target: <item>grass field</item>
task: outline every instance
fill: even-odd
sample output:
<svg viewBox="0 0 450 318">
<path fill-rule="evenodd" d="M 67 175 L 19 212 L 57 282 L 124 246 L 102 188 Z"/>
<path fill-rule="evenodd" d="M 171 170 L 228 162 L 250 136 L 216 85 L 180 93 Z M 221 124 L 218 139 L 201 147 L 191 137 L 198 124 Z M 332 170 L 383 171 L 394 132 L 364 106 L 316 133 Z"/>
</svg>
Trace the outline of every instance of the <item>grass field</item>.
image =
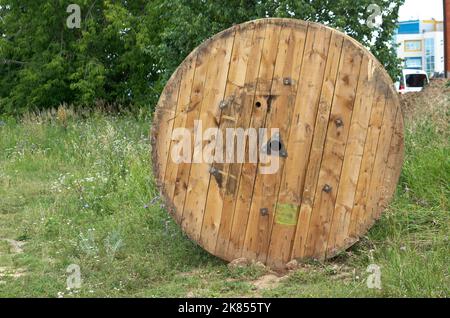
<svg viewBox="0 0 450 318">
<path fill-rule="evenodd" d="M 333 260 L 323 263 L 313 262 L 302 265 L 298 270 L 279 276 L 259 267 L 229 269 L 226 263 L 206 253 L 183 235 L 161 205 L 151 172 L 148 133 L 151 121 L 148 115 L 106 114 L 102 112 L 75 113 L 64 107 L 58 112 L 27 116 L 20 120 L 2 119 L 0 126 L 0 297 L 161 297 L 234 297 L 314 297 L 450 297 L 450 215 L 449 211 L 450 149 L 449 143 L 450 91 L 442 82 L 436 82 L 424 94 L 409 98 L 404 103 L 406 131 L 406 157 L 399 185 L 394 200 L 382 218 L 359 243 Z M 367 266 L 373 263 L 381 266 L 382 289 L 369 289 L 366 284 Z M 79 290 L 66 290 L 67 269 L 73 263 L 80 267 L 82 282 Z"/>
</svg>

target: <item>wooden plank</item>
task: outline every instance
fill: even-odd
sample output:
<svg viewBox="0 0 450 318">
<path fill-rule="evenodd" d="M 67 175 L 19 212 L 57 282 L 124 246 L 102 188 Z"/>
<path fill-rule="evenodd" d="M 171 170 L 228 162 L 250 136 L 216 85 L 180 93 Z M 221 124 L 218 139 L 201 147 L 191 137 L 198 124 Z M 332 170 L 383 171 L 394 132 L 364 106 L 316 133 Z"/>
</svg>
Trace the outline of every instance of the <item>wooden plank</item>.
<svg viewBox="0 0 450 318">
<path fill-rule="evenodd" d="M 238 199 L 238 191 L 240 184 L 244 163 L 234 163 L 229 165 L 228 171 L 229 175 L 236 176 L 236 178 L 228 178 L 223 200 L 222 213 L 229 216 L 232 212 L 232 218 L 226 220 L 222 217 L 216 247 L 216 255 L 222 255 L 223 259 L 232 260 L 240 256 L 240 250 L 236 247 L 242 245 L 238 241 L 242 236 L 242 242 L 244 234 L 238 234 L 245 231 L 248 214 L 238 214 L 246 209 L 236 209 L 236 203 Z M 256 90 L 262 57 L 265 40 L 265 34 L 267 27 L 262 23 L 257 25 L 253 38 L 251 58 L 247 70 L 244 93 L 242 112 L 235 127 L 240 127 L 247 128 L 251 126 L 262 126 L 263 116 L 265 109 L 265 104 L 259 108 L 255 108 Z M 249 158 L 248 140 L 246 140 L 245 151 L 245 161 Z M 248 171 L 252 169 L 252 164 L 247 161 L 246 166 Z M 244 206 L 246 202 L 241 202 Z"/>
<path fill-rule="evenodd" d="M 278 49 L 279 40 L 280 38 L 281 26 L 273 24 L 268 24 L 265 31 L 261 60 L 255 94 L 254 103 L 249 106 L 253 108 L 251 122 L 249 127 L 258 130 L 264 126 L 267 112 L 270 100 L 266 97 L 269 96 Z M 242 255 L 242 250 L 245 234 L 245 229 L 248 222 L 248 215 L 252 198 L 254 184 L 257 172 L 257 163 L 248 162 L 248 159 L 242 166 L 239 186 L 238 187 L 238 196 L 235 207 L 235 220 L 241 223 L 237 223 L 233 222 L 232 231 L 233 234 L 230 240 L 228 254 L 232 249 L 232 254 L 236 259 Z M 247 143 L 246 150 L 247 155 L 250 150 Z M 258 103 L 258 108 L 255 104 Z"/>
<path fill-rule="evenodd" d="M 319 177 L 318 185 L 315 196 L 306 245 L 306 256 L 321 259 L 325 258 L 325 253 L 332 215 L 336 199 L 340 177 L 350 125 L 362 60 L 362 51 L 354 46 L 349 40 L 344 39 L 343 54 L 341 61 L 347 67 L 340 67 L 334 100 L 331 113 Z"/>
<path fill-rule="evenodd" d="M 207 51 L 202 51 L 198 53 L 195 67 L 193 83 L 190 97 L 190 101 L 185 120 L 184 127 L 189 130 L 192 137 L 194 135 L 194 121 L 198 120 L 201 109 L 204 92 L 204 84 L 205 84 L 208 67 L 211 56 Z M 176 220 L 180 224 L 182 223 L 183 211 L 191 168 L 191 163 L 182 163 L 178 167 L 177 175 L 175 181 L 175 185 L 173 197 L 173 205 L 178 208 Z M 193 158 L 194 144 L 194 139 L 192 138 L 191 143 L 191 162 Z"/>
<path fill-rule="evenodd" d="M 241 101 L 237 100 L 237 96 L 241 88 L 245 86 L 247 65 L 250 55 L 254 29 L 247 26 L 244 29 L 237 29 L 235 39 L 225 93 L 223 101 L 227 105 L 222 111 L 222 115 L 220 121 L 220 129 L 222 133 L 224 146 L 226 146 L 226 132 L 227 128 L 233 128 L 241 111 Z M 223 193 L 222 188 L 226 186 L 227 177 L 225 176 L 228 172 L 228 166 L 223 163 L 216 163 L 211 166 L 225 175 L 220 174 L 217 178 L 218 182 L 214 176 L 210 177 L 209 186 L 207 196 L 205 212 L 201 233 L 200 241 L 205 249 L 213 253 L 215 252 L 218 233 L 221 225 L 223 200 Z M 222 159 L 226 159 L 226 154 L 222 151 Z M 228 215 L 223 219 L 229 219 Z"/>
<path fill-rule="evenodd" d="M 269 95 L 271 100 L 270 109 L 267 116 L 266 127 L 270 138 L 272 128 L 278 129 L 281 141 L 287 145 L 288 139 L 288 133 L 296 99 L 296 95 L 299 81 L 307 30 L 306 24 L 304 28 L 294 32 L 290 27 L 283 28 L 280 37 L 280 43 L 278 49 L 278 56 L 274 71 L 272 87 Z M 270 239 L 271 228 L 273 220 L 276 201 L 278 194 L 285 159 L 276 155 L 269 157 L 271 162 L 267 165 L 273 165 L 276 160 L 278 168 L 275 174 L 262 174 L 260 169 L 267 169 L 266 164 L 259 164 L 250 213 L 251 219 L 257 222 L 253 224 L 249 223 L 247 229 L 247 242 L 246 251 L 250 251 L 251 255 L 254 253 L 260 261 L 266 262 Z M 268 209 L 268 215 L 261 215 L 261 209 Z M 292 84 L 287 86 L 283 80 L 289 79 Z"/>
<path fill-rule="evenodd" d="M 324 146 L 330 114 L 335 92 L 338 70 L 342 65 L 340 61 L 342 55 L 342 51 L 344 38 L 341 35 L 333 33 L 332 42 L 333 51 L 336 52 L 336 45 L 340 49 L 338 55 L 330 56 L 330 60 L 324 80 L 321 93 L 310 152 L 306 175 L 303 184 L 303 190 L 300 188 L 298 193 L 303 193 L 301 199 L 301 205 L 299 211 L 299 216 L 292 245 L 291 259 L 303 257 L 305 250 L 307 233 L 309 228 L 310 218 L 319 175 Z"/>
<path fill-rule="evenodd" d="M 235 112 L 233 116 L 237 119 L 234 123 L 234 129 L 245 129 L 249 127 L 251 119 L 255 96 L 257 79 L 261 61 L 264 36 L 266 28 L 262 24 L 258 24 L 252 35 L 250 45 L 246 47 L 245 55 L 247 59 L 245 67 L 246 72 L 244 82 L 242 85 L 243 91 L 237 96 L 234 103 L 235 107 L 228 109 Z M 228 249 L 233 222 L 235 209 L 234 209 L 237 198 L 237 191 L 240 178 L 240 174 L 243 163 L 238 162 L 237 159 L 238 144 L 234 145 L 234 161 L 218 167 L 219 170 L 222 169 L 226 172 L 228 177 L 223 182 L 224 186 L 222 193 L 223 200 L 218 204 L 221 214 L 220 224 L 215 247 L 215 255 L 230 260 L 234 260 L 234 253 L 228 254 Z M 244 155 L 245 153 L 245 143 L 244 145 Z M 248 157 L 248 152 L 244 159 Z"/>
<path fill-rule="evenodd" d="M 155 178 L 163 189 L 165 185 L 163 181 L 164 179 L 171 140 L 170 136 L 173 128 L 173 118 L 177 112 L 178 98 L 181 80 L 180 76 L 183 72 L 186 66 L 182 64 L 170 78 L 156 107 L 155 117 L 152 128 L 153 160 Z"/>
<path fill-rule="evenodd" d="M 348 236 L 351 238 L 357 239 L 362 227 L 362 223 L 364 223 L 364 217 L 367 205 L 366 200 L 368 196 L 370 181 L 372 175 L 373 165 L 375 159 L 380 132 L 383 120 L 386 101 L 386 92 L 387 88 L 385 83 L 381 80 L 377 82 L 374 103 L 372 107 L 371 115 L 365 144 L 362 162 L 359 175 L 351 218 Z M 375 77 L 379 77 L 378 73 Z"/>
<path fill-rule="evenodd" d="M 396 117 L 394 121 L 394 125 L 390 144 L 386 161 L 386 165 L 384 168 L 383 179 L 382 177 L 383 183 L 379 187 L 378 193 L 379 197 L 377 203 L 374 220 L 380 219 L 381 214 L 387 207 L 392 198 L 395 193 L 395 186 L 397 183 L 396 177 L 397 171 L 393 170 L 399 165 L 391 166 L 400 154 L 401 148 L 401 140 L 399 139 L 400 135 L 396 130 L 396 126 L 394 126 L 398 124 L 398 117 L 401 116 L 400 111 L 397 111 Z"/>
<path fill-rule="evenodd" d="M 349 133 L 338 190 L 328 241 L 326 257 L 334 256 L 339 252 L 341 248 L 351 243 L 347 238 L 348 229 L 350 222 L 350 217 L 354 202 L 359 173 L 362 161 L 367 132 L 375 88 L 375 82 L 373 61 L 365 54 L 362 64 L 361 71 Z"/>
<path fill-rule="evenodd" d="M 387 167 L 387 171 L 386 175 L 384 179 L 386 183 L 386 195 L 382 197 L 382 201 L 380 203 L 380 209 L 382 210 L 387 207 L 388 204 L 395 192 L 398 181 L 401 171 L 401 164 L 404 158 L 404 143 L 403 120 L 402 116 L 401 111 L 398 111 L 396 120 L 395 129 L 394 135 L 392 139 L 388 158 Z"/>
<path fill-rule="evenodd" d="M 395 121 L 398 109 L 391 101 L 389 97 L 390 92 L 388 90 L 386 107 L 383 118 L 383 123 L 379 139 L 371 180 L 367 202 L 367 214 L 365 221 L 364 229 L 367 230 L 379 216 L 379 201 L 385 194 L 386 190 L 385 186 L 384 173 L 386 169 L 391 142 L 393 137 Z"/>
<path fill-rule="evenodd" d="M 203 128 L 198 132 L 203 134 L 206 130 L 218 126 L 218 105 L 223 98 L 231 55 L 234 39 L 234 31 L 232 36 L 222 37 L 213 42 L 212 58 L 209 62 L 208 70 L 204 90 L 204 96 L 199 120 Z M 194 149 L 194 161 L 191 168 L 184 207 L 182 226 L 188 236 L 196 241 L 199 241 L 203 219 L 210 174 L 209 175 L 210 166 L 204 159 L 197 158 Z M 201 144 L 195 145 L 197 152 L 202 152 L 203 146 L 206 142 L 201 141 Z M 196 161 L 202 161 L 197 164 Z"/>
<path fill-rule="evenodd" d="M 295 103 L 293 119 L 288 136 L 288 158 L 282 174 L 282 179 L 276 199 L 275 212 L 275 219 L 272 219 L 272 227 L 269 233 L 270 239 L 270 248 L 268 252 L 267 263 L 274 267 L 283 267 L 289 259 L 292 241 L 298 221 L 298 213 L 301 200 L 299 194 L 303 185 L 315 124 L 315 119 L 317 115 L 320 102 L 321 89 L 332 67 L 332 61 L 337 53 L 338 59 L 340 54 L 340 48 L 335 49 L 336 39 L 328 29 L 312 24 L 309 29 L 305 52 L 305 60 L 302 67 L 300 82 L 303 86 L 298 90 Z M 308 93 L 308 89 L 312 89 L 312 93 Z M 313 66 L 316 70 L 312 71 Z"/>
<path fill-rule="evenodd" d="M 179 91 L 177 111 L 173 118 L 171 120 L 174 122 L 172 132 L 177 128 L 184 128 L 188 119 L 188 115 L 192 110 L 190 100 L 196 65 L 197 55 L 192 60 L 192 62 L 187 64 L 181 75 L 181 83 Z M 176 162 L 173 157 L 173 153 L 176 151 L 178 143 L 182 143 L 184 141 L 178 136 L 172 136 L 168 156 L 164 181 L 166 189 L 166 194 L 169 198 L 173 198 L 175 190 L 177 176 L 181 162 Z M 174 216 L 179 223 L 181 216 L 179 213 Z M 179 138 L 176 141 L 173 137 Z M 186 154 L 179 154 L 180 156 Z"/>
<path fill-rule="evenodd" d="M 403 118 L 399 99 L 394 96 L 398 93 L 392 88 L 388 94 L 390 101 L 397 110 L 397 114 L 394 123 L 394 129 L 389 152 L 384 179 L 385 184 L 384 190 L 385 190 L 379 201 L 378 216 L 386 208 L 396 192 L 396 187 L 401 173 L 402 163 L 404 159 L 404 129 Z"/>
<path fill-rule="evenodd" d="M 288 153 L 292 155 L 292 149 L 300 146 L 303 151 L 298 148 L 298 153 L 306 153 L 300 160 L 288 160 L 285 166 L 278 199 L 279 204 L 293 204 L 298 215 L 300 199 L 295 196 L 300 192 L 304 184 L 305 172 L 309 173 L 313 164 L 307 162 L 311 147 L 314 164 L 320 158 L 330 111 L 342 48 L 343 36 L 332 32 L 326 59 L 326 65 L 324 71 L 323 80 L 319 83 L 322 68 L 318 67 L 318 72 L 311 72 L 310 68 L 314 65 L 320 65 L 325 54 L 321 53 L 326 49 L 325 41 L 317 48 L 318 43 L 310 40 L 308 46 L 306 54 L 307 58 L 303 65 L 300 82 L 308 82 L 309 84 L 300 88 L 297 96 L 298 102 L 297 116 L 292 117 L 301 119 L 292 125 L 289 138 Z M 298 219 L 297 224 L 290 225 L 274 223 L 271 238 L 269 253 L 267 262 L 272 266 L 280 268 L 290 260 L 292 244 L 300 219 Z M 309 95 L 304 92 L 308 86 L 315 87 L 321 84 L 321 88 L 317 90 L 320 95 Z M 317 103 L 316 119 L 312 119 L 313 114 L 307 110 L 313 111 Z M 312 34 L 319 30 L 314 30 L 309 36 L 311 40 L 317 36 Z M 318 140 L 321 134 L 323 137 L 319 147 Z M 298 179 L 287 177 L 290 175 L 296 175 Z M 316 156 L 320 147 L 320 154 L 317 159 Z M 320 161 L 317 170 L 317 176 L 319 171 Z M 310 54 L 315 49 L 316 54 Z M 310 115 L 303 118 L 303 114 Z M 316 131 L 313 135 L 312 131 Z"/>
</svg>

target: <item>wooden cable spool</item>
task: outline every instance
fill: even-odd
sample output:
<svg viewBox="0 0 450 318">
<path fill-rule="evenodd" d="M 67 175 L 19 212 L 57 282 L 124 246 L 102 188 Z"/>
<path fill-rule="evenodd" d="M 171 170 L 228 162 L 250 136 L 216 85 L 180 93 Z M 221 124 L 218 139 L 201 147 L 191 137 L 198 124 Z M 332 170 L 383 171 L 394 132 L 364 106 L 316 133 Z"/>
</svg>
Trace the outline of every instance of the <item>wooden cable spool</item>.
<svg viewBox="0 0 450 318">
<path fill-rule="evenodd" d="M 330 258 L 354 244 L 378 219 L 392 197 L 399 177 L 403 158 L 403 124 L 398 97 L 390 78 L 382 66 L 369 51 L 349 36 L 320 24 L 289 19 L 262 19 L 235 26 L 218 34 L 201 45 L 190 54 L 171 77 L 158 103 L 152 130 L 153 166 L 154 174 L 170 213 L 188 236 L 209 252 L 227 261 L 242 257 L 263 262 L 273 268 L 282 269 L 289 260 L 320 259 Z M 216 162 L 208 163 L 203 157 L 205 146 L 217 144 L 216 137 L 205 141 L 193 137 L 201 137 L 210 127 L 226 136 L 227 129 L 278 128 L 277 136 L 268 134 L 268 143 L 258 143 L 258 160 L 250 163 L 250 138 L 244 144 L 245 161 Z M 270 160 L 278 160 L 278 170 L 270 175 L 261 173 L 266 164 L 260 159 L 265 150 Z M 186 143 L 173 134 L 179 129 L 192 134 Z M 178 150 L 183 160 L 173 159 Z M 275 143 L 275 150 L 271 153 L 266 150 Z M 215 148 L 214 156 L 222 150 Z"/>
</svg>

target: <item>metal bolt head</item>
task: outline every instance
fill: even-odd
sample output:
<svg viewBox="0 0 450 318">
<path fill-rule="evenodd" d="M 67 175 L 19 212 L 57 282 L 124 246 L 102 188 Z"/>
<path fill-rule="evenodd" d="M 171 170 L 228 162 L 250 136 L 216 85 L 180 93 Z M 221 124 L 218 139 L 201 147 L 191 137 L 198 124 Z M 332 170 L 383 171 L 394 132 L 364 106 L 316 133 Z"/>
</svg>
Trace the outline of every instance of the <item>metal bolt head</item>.
<svg viewBox="0 0 450 318">
<path fill-rule="evenodd" d="M 288 153 L 283 149 L 279 152 L 280 157 L 285 158 L 289 157 L 288 156 Z"/>
<path fill-rule="evenodd" d="M 326 193 L 330 193 L 332 191 L 332 187 L 330 185 L 326 184 L 323 188 L 322 190 Z"/>
<path fill-rule="evenodd" d="M 339 118 L 335 120 L 335 123 L 337 127 L 342 127 L 344 124 L 342 119 L 340 118 Z"/>
<path fill-rule="evenodd" d="M 228 106 L 228 102 L 224 100 L 219 103 L 219 108 L 222 109 L 226 108 Z"/>
<path fill-rule="evenodd" d="M 219 170 L 217 168 L 213 167 L 211 167 L 209 171 L 211 173 L 209 174 L 215 175 L 219 173 Z"/>
<path fill-rule="evenodd" d="M 292 85 L 292 79 L 290 78 L 284 78 L 283 80 L 283 84 L 287 86 L 290 85 Z"/>
<path fill-rule="evenodd" d="M 260 214 L 263 216 L 267 216 L 269 213 L 269 212 L 268 208 L 261 208 L 260 210 Z"/>
</svg>

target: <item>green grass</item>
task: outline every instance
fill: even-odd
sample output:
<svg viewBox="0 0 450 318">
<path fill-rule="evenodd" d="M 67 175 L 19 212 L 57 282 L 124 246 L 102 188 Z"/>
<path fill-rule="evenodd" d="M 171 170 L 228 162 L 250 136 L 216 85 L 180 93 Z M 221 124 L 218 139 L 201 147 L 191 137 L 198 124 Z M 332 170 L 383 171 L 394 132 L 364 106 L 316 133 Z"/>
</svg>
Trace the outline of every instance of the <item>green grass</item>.
<svg viewBox="0 0 450 318">
<path fill-rule="evenodd" d="M 67 120 L 48 115 L 30 116 L 20 121 L 8 119 L 0 126 L 0 238 L 8 238 L 26 242 L 23 253 L 13 255 L 4 241 L 0 242 L 0 266 L 13 270 L 25 268 L 26 274 L 19 277 L 0 276 L 0 297 L 7 297 L 80 297 L 125 297 L 245 296 L 290 297 L 450 297 L 449 203 L 450 153 L 448 127 L 437 127 L 427 115 L 406 123 L 406 159 L 394 201 L 382 218 L 360 242 L 334 260 L 323 263 L 312 263 L 293 273 L 272 288 L 260 289 L 254 287 L 253 282 L 265 274 L 260 268 L 229 269 L 224 262 L 208 254 L 185 237 L 161 205 L 150 168 L 150 147 L 148 137 L 150 120 L 147 116 L 117 115 L 94 113 L 89 116 L 70 115 Z M 367 266 L 372 263 L 380 265 L 382 273 L 382 290 L 370 289 L 366 286 Z M 81 267 L 82 287 L 76 291 L 66 290 L 67 268 L 72 263 Z M 449 108 L 437 111 L 448 118 Z"/>
</svg>

